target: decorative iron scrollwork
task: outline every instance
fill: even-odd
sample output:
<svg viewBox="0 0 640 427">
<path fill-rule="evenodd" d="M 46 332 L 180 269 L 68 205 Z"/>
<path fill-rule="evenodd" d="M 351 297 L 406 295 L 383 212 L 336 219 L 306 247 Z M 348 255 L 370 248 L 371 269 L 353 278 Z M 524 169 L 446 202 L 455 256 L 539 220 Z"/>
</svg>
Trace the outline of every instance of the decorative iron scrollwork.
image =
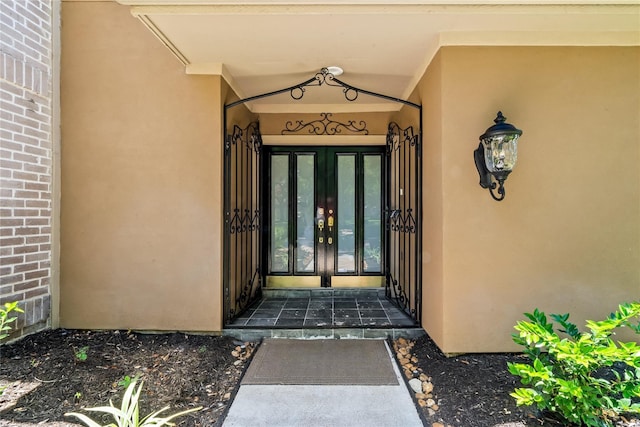
<svg viewBox="0 0 640 427">
<path fill-rule="evenodd" d="M 293 121 L 286 121 L 285 128 L 280 132 L 283 135 L 298 133 L 305 133 L 319 135 L 333 135 L 340 134 L 344 131 L 354 134 L 361 134 L 368 135 L 369 133 L 366 122 L 360 121 L 357 125 L 355 121 L 351 120 L 346 123 L 338 122 L 330 119 L 333 113 L 321 113 L 322 119 L 316 120 L 306 123 L 304 121 L 300 120 L 295 121 L 295 126 Z"/>
<path fill-rule="evenodd" d="M 234 125 L 231 133 L 226 135 L 225 142 L 225 149 L 228 150 L 232 145 L 244 143 L 248 149 L 259 153 L 263 144 L 258 122 L 251 122 L 246 128 L 242 128 L 237 125 Z"/>
<path fill-rule="evenodd" d="M 420 243 L 417 239 L 418 230 L 417 217 L 420 213 L 420 160 L 419 156 L 420 140 L 413 127 L 401 128 L 395 121 L 388 124 L 386 143 L 390 177 L 389 184 L 389 205 L 385 212 L 385 223 L 388 239 L 389 261 L 385 271 L 386 279 L 385 294 L 401 309 L 418 321 L 420 314 L 420 272 L 419 257 Z"/>
<path fill-rule="evenodd" d="M 413 147 L 419 145 L 419 136 L 414 132 L 413 125 L 403 129 L 395 122 L 390 122 L 388 126 L 387 138 L 386 139 L 388 153 L 390 153 L 398 150 L 403 143 Z"/>
<path fill-rule="evenodd" d="M 343 93 L 347 101 L 352 102 L 356 100 L 360 93 L 410 106 L 417 109 L 421 110 L 421 105 L 402 99 L 366 90 L 353 86 L 338 79 L 326 68 L 323 68 L 311 78 L 298 84 L 285 88 L 242 99 L 225 105 L 225 110 L 251 101 L 288 92 L 293 100 L 299 100 L 303 98 L 307 87 L 329 86 L 342 88 Z"/>
<path fill-rule="evenodd" d="M 261 278 L 259 260 L 259 235 L 261 219 L 261 211 L 254 193 L 260 186 L 260 157 L 263 144 L 258 122 L 250 122 L 245 129 L 235 124 L 225 139 L 225 211 L 226 215 L 225 250 L 225 265 L 235 262 L 235 268 L 225 270 L 225 304 L 226 320 L 230 321 L 248 308 L 253 302 L 261 297 Z"/>
</svg>

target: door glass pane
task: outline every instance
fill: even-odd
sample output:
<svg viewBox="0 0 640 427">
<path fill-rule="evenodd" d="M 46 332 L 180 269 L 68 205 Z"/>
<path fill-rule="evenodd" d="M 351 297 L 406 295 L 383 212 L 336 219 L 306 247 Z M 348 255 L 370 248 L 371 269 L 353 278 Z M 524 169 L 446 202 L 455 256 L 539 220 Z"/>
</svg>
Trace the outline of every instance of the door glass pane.
<svg viewBox="0 0 640 427">
<path fill-rule="evenodd" d="M 355 233 L 356 229 L 355 224 L 356 219 L 355 178 L 355 155 L 339 155 L 337 159 L 338 176 L 337 189 L 337 242 L 338 248 L 337 271 L 340 273 L 355 272 Z"/>
<path fill-rule="evenodd" d="M 272 155 L 271 160 L 271 221 L 270 240 L 271 244 L 270 253 L 270 258 L 271 272 L 288 272 L 289 256 L 289 239 L 288 234 L 289 216 L 288 212 L 289 200 L 289 178 L 288 155 Z"/>
<path fill-rule="evenodd" d="M 310 154 L 297 155 L 297 195 L 296 199 L 297 203 L 297 230 L 296 261 L 296 272 L 314 272 L 315 266 L 314 227 L 315 189 L 314 156 Z"/>
<path fill-rule="evenodd" d="M 381 252 L 381 176 L 381 156 L 377 155 L 367 155 L 364 158 L 364 259 L 363 270 L 366 272 L 381 272 L 381 266 L 380 262 Z"/>
</svg>

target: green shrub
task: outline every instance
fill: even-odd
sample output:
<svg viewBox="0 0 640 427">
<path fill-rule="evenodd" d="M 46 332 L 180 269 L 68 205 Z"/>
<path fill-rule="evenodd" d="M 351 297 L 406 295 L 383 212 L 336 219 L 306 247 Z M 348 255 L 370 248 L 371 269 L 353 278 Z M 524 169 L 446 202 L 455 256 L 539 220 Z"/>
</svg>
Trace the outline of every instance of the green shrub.
<svg viewBox="0 0 640 427">
<path fill-rule="evenodd" d="M 612 421 L 622 413 L 640 413 L 640 346 L 634 342 L 616 342 L 611 338 L 616 328 L 627 327 L 640 334 L 640 302 L 621 304 L 617 310 L 604 321 L 586 321 L 588 331 L 582 332 L 573 324 L 568 321 L 569 314 L 549 316 L 560 325 L 559 331 L 566 336 L 561 338 L 554 330 L 554 326 L 543 312 L 536 310 L 532 313 L 524 313 L 530 321 L 519 321 L 515 327 L 519 333 L 513 335 L 513 341 L 524 347 L 524 352 L 531 360 L 532 364 L 508 363 L 508 369 L 514 375 L 519 376 L 524 387 L 515 389 L 511 394 L 516 400 L 517 405 L 535 405 L 541 410 L 547 410 L 558 415 L 568 422 L 599 427 L 612 425 Z"/>
<path fill-rule="evenodd" d="M 137 378 L 134 378 L 126 389 L 120 408 L 116 408 L 110 400 L 109 406 L 86 408 L 86 410 L 90 411 L 106 413 L 111 415 L 115 422 L 103 426 L 86 415 L 78 413 L 66 413 L 65 416 L 73 416 L 79 419 L 89 427 L 159 427 L 167 425 L 172 425 L 171 420 L 182 415 L 200 410 L 201 407 L 191 409 L 167 416 L 160 416 L 160 414 L 168 410 L 168 406 L 141 419 L 139 415 L 139 400 L 143 384 L 142 381 L 136 390 Z"/>
<path fill-rule="evenodd" d="M 18 302 L 6 302 L 0 309 L 0 340 L 1 340 L 7 337 L 11 328 L 9 324 L 17 320 L 17 317 L 8 317 L 8 314 L 13 311 L 22 313 L 24 311 L 18 307 Z"/>
</svg>

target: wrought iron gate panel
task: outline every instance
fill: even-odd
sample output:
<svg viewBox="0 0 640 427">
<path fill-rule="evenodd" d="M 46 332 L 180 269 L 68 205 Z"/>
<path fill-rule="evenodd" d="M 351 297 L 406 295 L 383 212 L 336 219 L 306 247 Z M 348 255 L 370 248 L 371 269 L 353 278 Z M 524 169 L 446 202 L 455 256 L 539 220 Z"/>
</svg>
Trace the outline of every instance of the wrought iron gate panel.
<svg viewBox="0 0 640 427">
<path fill-rule="evenodd" d="M 420 139 L 411 126 L 402 129 L 397 123 L 391 122 L 388 127 L 387 138 L 387 192 L 388 204 L 385 211 L 385 228 L 387 236 L 386 257 L 387 261 L 385 270 L 386 280 L 386 295 L 419 323 L 421 315 L 421 270 L 420 259 L 421 247 L 420 232 L 421 202 L 422 198 L 421 183 Z"/>
<path fill-rule="evenodd" d="M 225 204 L 224 281 L 225 321 L 229 321 L 241 314 L 253 302 L 261 297 L 260 242 L 262 215 L 260 208 L 260 157 L 262 149 L 262 141 L 258 122 L 252 122 L 244 129 L 234 124 L 232 132 L 225 137 L 225 162 L 224 166 L 225 188 Z"/>
</svg>

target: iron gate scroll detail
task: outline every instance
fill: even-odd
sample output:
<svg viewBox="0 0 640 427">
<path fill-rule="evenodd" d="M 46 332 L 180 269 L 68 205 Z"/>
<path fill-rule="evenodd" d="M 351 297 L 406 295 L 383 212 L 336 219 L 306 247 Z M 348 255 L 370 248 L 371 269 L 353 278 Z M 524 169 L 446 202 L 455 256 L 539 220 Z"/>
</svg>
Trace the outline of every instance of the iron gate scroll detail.
<svg viewBox="0 0 640 427">
<path fill-rule="evenodd" d="M 245 128 L 234 125 L 231 133 L 225 136 L 225 225 L 226 229 L 224 278 L 225 282 L 225 305 L 226 321 L 230 321 L 249 307 L 253 302 L 261 297 L 260 248 L 260 237 L 262 218 L 259 199 L 260 179 L 260 157 L 262 149 L 262 140 L 258 122 L 252 122 Z"/>
<path fill-rule="evenodd" d="M 419 224 L 422 197 L 421 182 L 420 139 L 411 126 L 403 129 L 393 121 L 388 127 L 386 142 L 387 152 L 387 169 L 388 173 L 387 188 L 388 205 L 385 214 L 385 227 L 387 235 L 387 260 L 385 272 L 386 280 L 385 292 L 387 297 L 393 301 L 402 309 L 419 323 L 421 312 L 421 269 L 420 260 L 421 246 Z"/>
</svg>

